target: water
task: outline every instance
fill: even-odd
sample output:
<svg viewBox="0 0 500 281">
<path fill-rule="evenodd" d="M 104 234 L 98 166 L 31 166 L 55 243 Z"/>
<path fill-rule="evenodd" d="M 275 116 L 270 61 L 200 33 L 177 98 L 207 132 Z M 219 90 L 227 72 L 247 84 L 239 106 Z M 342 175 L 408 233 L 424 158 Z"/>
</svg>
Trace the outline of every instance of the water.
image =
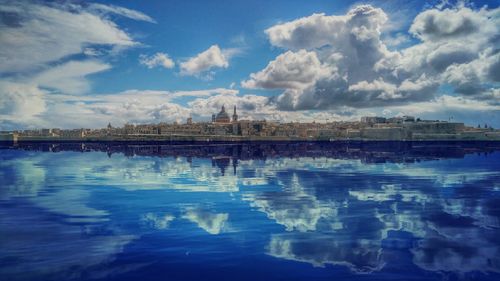
<svg viewBox="0 0 500 281">
<path fill-rule="evenodd" d="M 30 144 L 14 147 L 3 146 L 0 150 L 0 280 L 500 280 L 500 144 L 450 144 L 428 143 L 424 145 L 401 143 L 340 144 L 218 145 L 191 146 L 94 144 Z"/>
</svg>

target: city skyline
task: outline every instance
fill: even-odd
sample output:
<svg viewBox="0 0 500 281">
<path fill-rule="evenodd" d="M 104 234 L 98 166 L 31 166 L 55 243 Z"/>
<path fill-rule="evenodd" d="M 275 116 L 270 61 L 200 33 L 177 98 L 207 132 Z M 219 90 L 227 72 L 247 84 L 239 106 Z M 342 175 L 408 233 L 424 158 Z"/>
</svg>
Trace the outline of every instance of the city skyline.
<svg viewBox="0 0 500 281">
<path fill-rule="evenodd" d="M 230 110 L 236 105 L 239 120 L 264 120 L 286 122 L 356 121 L 363 116 L 395 116 L 410 115 L 427 119 L 449 120 L 473 126 L 487 124 L 496 128 L 500 127 L 500 62 L 499 43 L 500 9 L 497 1 L 331 1 L 310 1 L 306 3 L 283 1 L 253 1 L 249 3 L 222 1 L 211 3 L 200 1 L 150 1 L 146 3 L 113 1 L 0 1 L 0 131 L 42 128 L 103 128 L 109 123 L 119 126 L 129 123 L 145 124 L 183 122 L 192 117 L 193 122 L 207 121 L 224 105 Z"/>
</svg>

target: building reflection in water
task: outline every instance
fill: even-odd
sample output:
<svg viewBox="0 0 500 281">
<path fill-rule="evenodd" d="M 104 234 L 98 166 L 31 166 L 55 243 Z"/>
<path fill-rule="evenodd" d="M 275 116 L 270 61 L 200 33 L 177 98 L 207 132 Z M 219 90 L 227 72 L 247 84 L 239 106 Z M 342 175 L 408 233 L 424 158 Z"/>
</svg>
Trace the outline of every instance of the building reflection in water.
<svg viewBox="0 0 500 281">
<path fill-rule="evenodd" d="M 304 143 L 220 145 L 145 145 L 135 144 L 70 143 L 66 144 L 21 144 L 1 150 L 0 179 L 3 183 L 0 192 L 2 217 L 0 232 L 2 237 L 11 237 L 1 245 L 6 251 L 0 255 L 0 273 L 9 276 L 20 272 L 29 266 L 33 273 L 53 274 L 73 268 L 103 270 L 102 264 L 113 265 L 116 257 L 125 251 L 125 245 L 134 243 L 147 233 L 175 228 L 200 230 L 195 235 L 228 235 L 230 229 L 237 235 L 258 230 L 263 234 L 252 243 L 261 244 L 257 239 L 265 239 L 263 253 L 278 259 L 311 264 L 316 268 L 347 267 L 354 274 L 388 271 L 400 262 L 402 253 L 411 257 L 411 264 L 424 271 L 463 274 L 471 272 L 500 274 L 500 145 L 492 143 L 430 143 L 423 145 L 416 143 Z M 135 228 L 123 227 L 117 209 L 93 200 L 92 189 L 108 185 L 113 192 L 158 191 L 175 191 L 179 196 L 169 193 L 172 208 L 164 210 L 166 196 L 157 201 L 149 196 L 130 203 L 139 226 Z M 74 246 L 91 252 L 68 248 L 58 254 L 69 262 L 61 263 L 51 258 L 47 249 L 69 240 L 74 241 Z M 24 197 L 33 209 L 46 211 L 33 216 L 28 211 L 8 208 Z M 40 222 L 30 231 L 48 233 L 35 239 L 13 233 L 27 233 L 33 219 Z M 95 257 L 86 264 L 75 253 L 87 254 Z M 33 246 L 33 252 L 20 251 L 20 244 Z M 130 270 L 140 269 L 140 264 L 130 264 Z M 247 221 L 236 222 L 235 217 L 246 217 Z M 83 188 L 67 189 L 67 183 Z M 36 259 L 45 261 L 44 266 L 38 266 Z M 7 262 L 21 259 L 25 264 Z M 108 249 L 94 254 L 92 249 Z M 130 213 L 121 214 L 128 222 Z M 55 221 L 48 218 L 55 215 L 61 218 Z M 264 217 L 273 227 L 258 219 Z M 69 151 L 94 153 L 65 153 Z M 64 153 L 40 153 L 36 151 Z"/>
<path fill-rule="evenodd" d="M 364 163 L 412 163 L 420 161 L 448 158 L 463 158 L 466 154 L 479 153 L 487 154 L 498 150 L 500 145 L 494 142 L 326 142 L 264 143 L 232 144 L 214 144 L 208 145 L 196 144 L 186 145 L 181 144 L 171 145 L 167 144 L 115 143 L 111 142 L 107 143 L 92 142 L 88 143 L 74 143 L 21 143 L 14 145 L 0 143 L 0 148 L 7 148 L 50 152 L 69 151 L 86 152 L 97 151 L 106 152 L 110 157 L 114 154 L 123 154 L 128 157 L 139 156 L 170 157 L 184 157 L 189 163 L 193 157 L 202 158 L 213 158 L 216 166 L 226 169 L 226 159 L 246 160 L 259 159 L 263 160 L 284 157 L 288 158 L 307 157 L 325 157 L 337 159 L 356 159 Z"/>
</svg>

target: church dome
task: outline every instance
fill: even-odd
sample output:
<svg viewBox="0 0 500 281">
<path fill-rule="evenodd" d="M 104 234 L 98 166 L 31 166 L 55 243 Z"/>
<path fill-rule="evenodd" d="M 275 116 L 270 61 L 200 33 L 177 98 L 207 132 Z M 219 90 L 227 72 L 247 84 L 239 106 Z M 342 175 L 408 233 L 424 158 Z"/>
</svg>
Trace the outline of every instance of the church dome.
<svg viewBox="0 0 500 281">
<path fill-rule="evenodd" d="M 221 111 L 217 114 L 215 118 L 215 122 L 222 123 L 228 123 L 230 122 L 230 118 L 228 114 L 225 110 L 225 108 L 223 105 Z"/>
<path fill-rule="evenodd" d="M 230 116 L 226 113 L 228 112 L 223 111 L 225 112 L 222 111 L 220 112 L 216 115 L 216 119 L 228 119 L 229 117 Z"/>
</svg>

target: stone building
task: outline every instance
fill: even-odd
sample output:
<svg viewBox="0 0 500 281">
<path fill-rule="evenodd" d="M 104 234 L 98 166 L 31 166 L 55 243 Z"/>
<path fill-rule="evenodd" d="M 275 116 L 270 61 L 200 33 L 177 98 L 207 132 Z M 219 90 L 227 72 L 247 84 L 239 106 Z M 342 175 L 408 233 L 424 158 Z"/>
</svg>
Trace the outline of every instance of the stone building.
<svg viewBox="0 0 500 281">
<path fill-rule="evenodd" d="M 212 117 L 212 123 L 232 123 L 238 122 L 238 115 L 236 110 L 236 106 L 234 106 L 234 112 L 233 110 L 232 121 L 228 113 L 226 112 L 225 107 L 224 105 L 223 105 L 220 112 L 217 114 L 213 114 Z"/>
<path fill-rule="evenodd" d="M 361 123 L 371 124 L 375 124 L 384 123 L 386 122 L 386 118 L 382 117 L 370 116 L 364 116 L 366 117 L 361 117 Z"/>
</svg>

